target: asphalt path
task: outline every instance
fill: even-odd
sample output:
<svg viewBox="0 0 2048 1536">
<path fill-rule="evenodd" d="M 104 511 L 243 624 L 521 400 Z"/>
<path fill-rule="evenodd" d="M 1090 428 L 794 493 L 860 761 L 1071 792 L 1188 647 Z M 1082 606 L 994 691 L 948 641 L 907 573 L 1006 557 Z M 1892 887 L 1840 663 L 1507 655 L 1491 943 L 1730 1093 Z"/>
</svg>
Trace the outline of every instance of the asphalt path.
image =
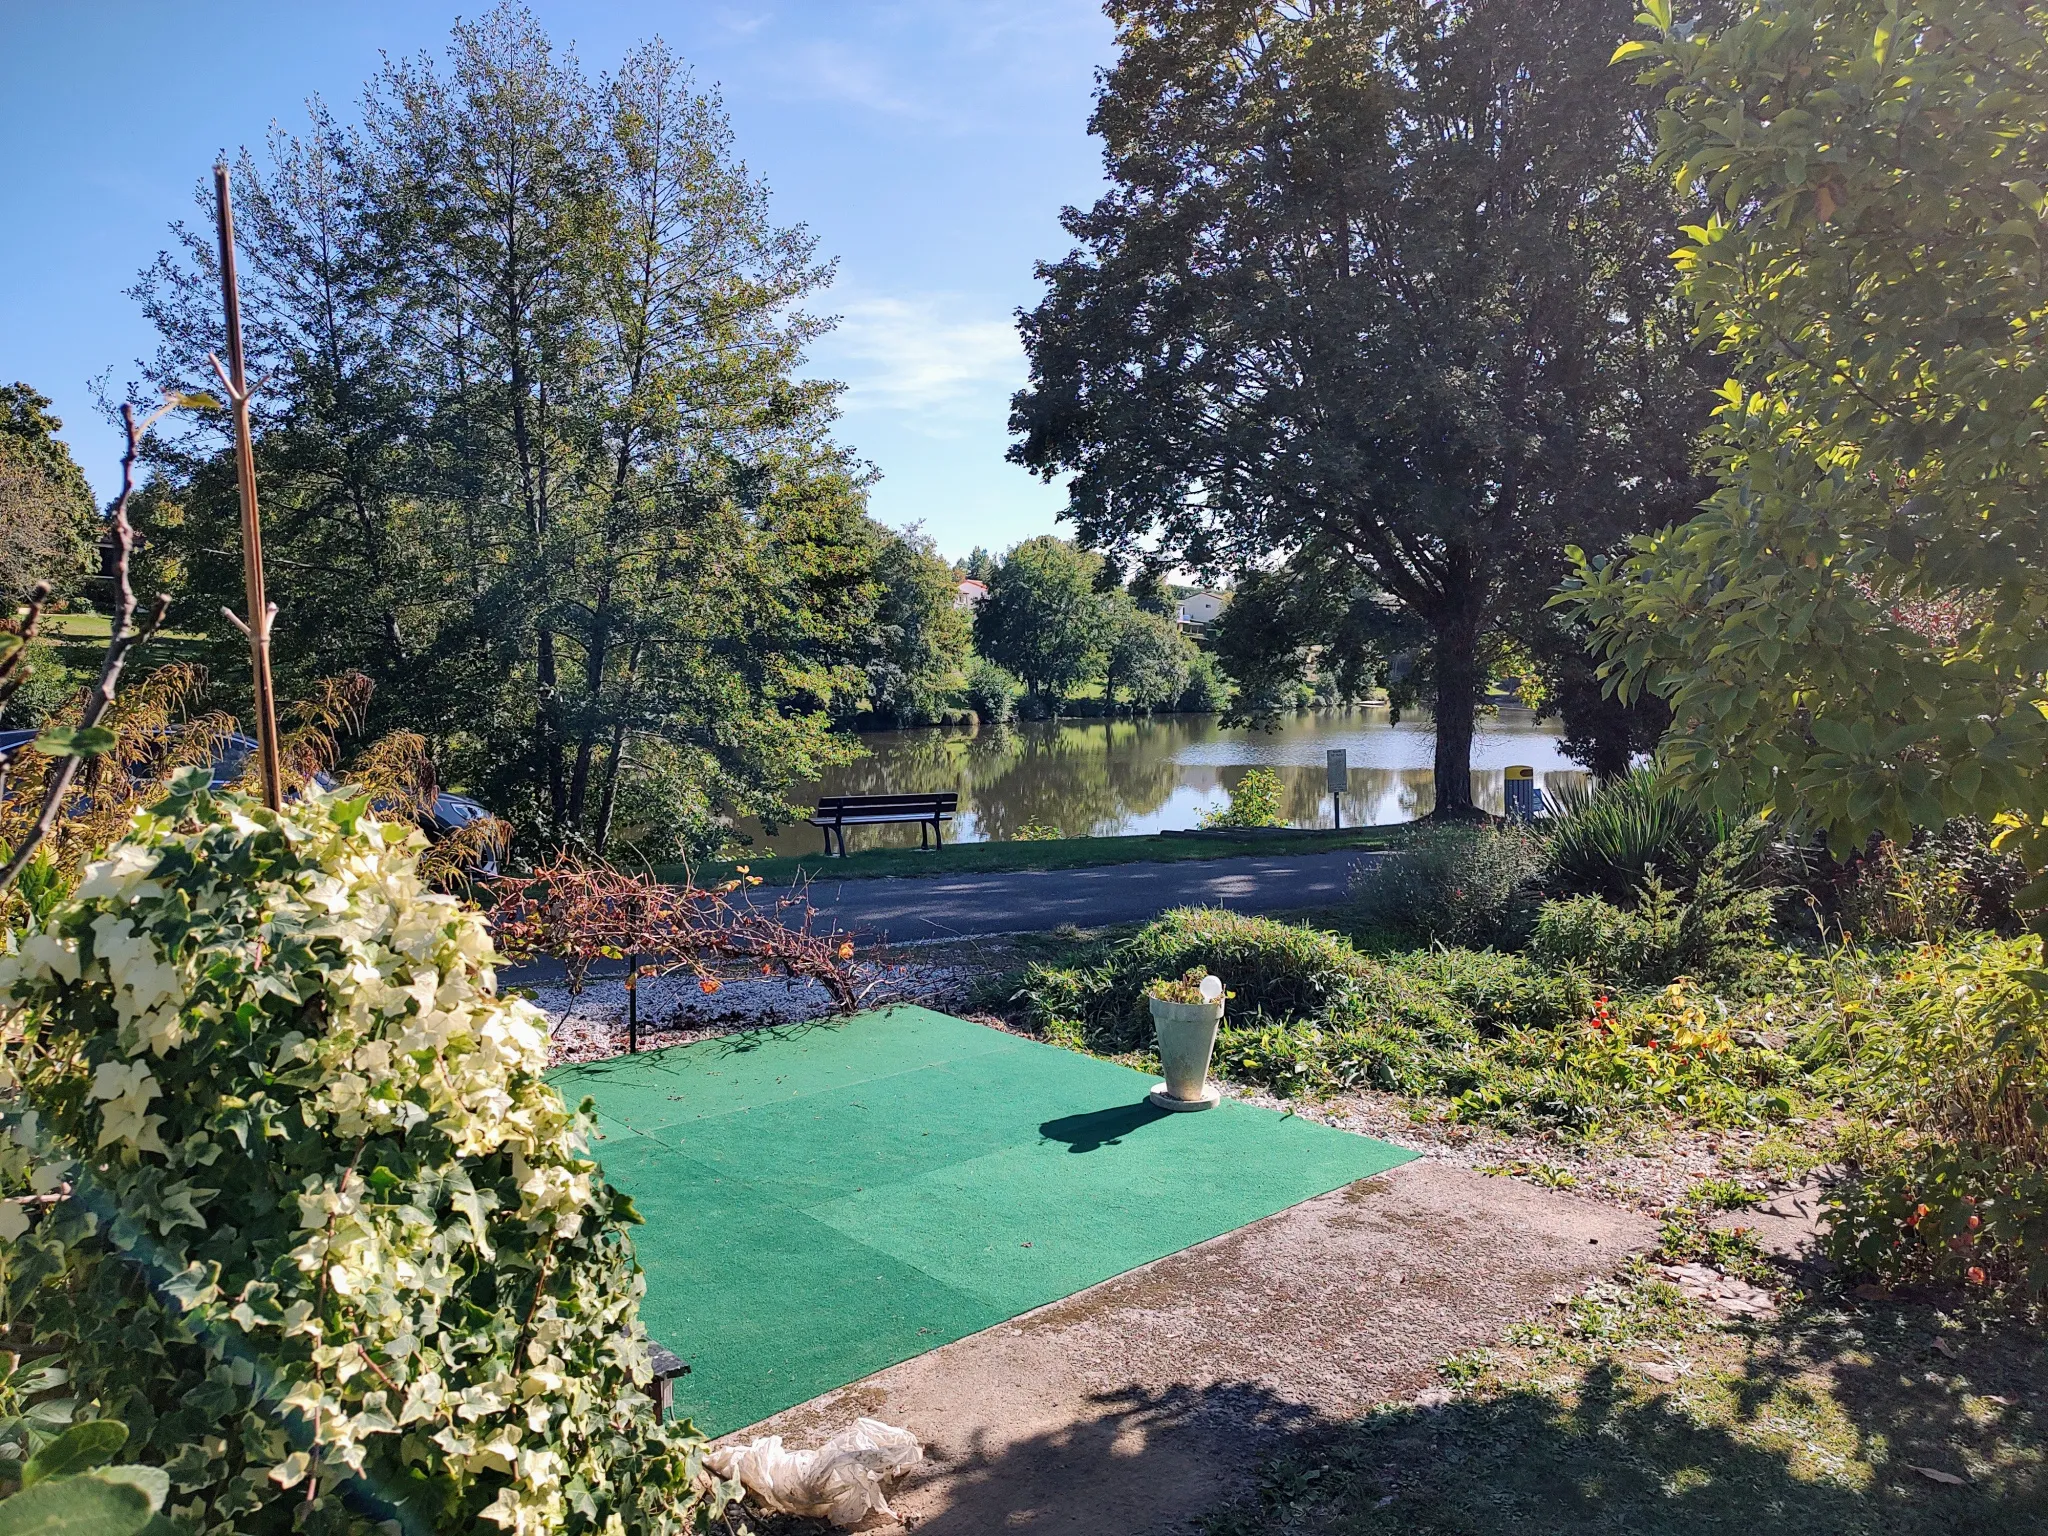
<svg viewBox="0 0 2048 1536">
<path fill-rule="evenodd" d="M 818 915 L 815 926 L 907 943 L 976 935 L 1047 931 L 1065 924 L 1089 927 L 1145 920 L 1171 908 L 1190 905 L 1220 906 L 1252 914 L 1320 905 L 1343 899 L 1354 867 L 1375 855 L 1362 849 L 1318 854 L 1249 856 L 1166 863 L 1132 863 L 1067 870 L 848 880 L 814 879 L 807 896 Z"/>
</svg>

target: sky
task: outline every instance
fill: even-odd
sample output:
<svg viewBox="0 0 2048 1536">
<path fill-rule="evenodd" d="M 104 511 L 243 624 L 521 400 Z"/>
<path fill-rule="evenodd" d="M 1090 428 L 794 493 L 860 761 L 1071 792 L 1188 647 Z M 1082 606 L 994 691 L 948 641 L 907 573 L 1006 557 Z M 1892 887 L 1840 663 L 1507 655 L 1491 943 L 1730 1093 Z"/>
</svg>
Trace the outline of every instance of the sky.
<svg viewBox="0 0 2048 1536">
<path fill-rule="evenodd" d="M 839 436 L 880 471 L 871 510 L 892 527 L 920 523 L 949 557 L 1054 531 L 1064 494 L 1005 462 L 1007 402 L 1026 374 L 1012 316 L 1038 296 L 1031 264 L 1065 253 L 1060 207 L 1092 201 L 1102 187 L 1099 147 L 1085 132 L 1097 68 L 1110 62 L 1112 31 L 1096 0 L 811 0 L 738 4 L 714 0 L 533 0 L 532 8 L 557 42 L 570 42 L 592 75 L 612 66 L 633 43 L 659 34 L 722 90 L 741 156 L 771 187 L 776 220 L 807 225 L 838 264 L 837 283 L 818 306 L 841 322 L 813 351 L 809 373 L 846 382 Z M 349 117 L 381 53 L 440 52 L 453 19 L 487 10 L 411 0 L 279 0 L 220 11 L 118 0 L 0 0 L 0 382 L 22 379 L 54 399 L 72 450 L 103 497 L 118 487 L 118 435 L 95 407 L 94 378 L 131 379 L 153 336 L 125 289 L 166 241 L 219 152 L 259 144 L 271 121 L 295 128 L 315 94 Z"/>
</svg>

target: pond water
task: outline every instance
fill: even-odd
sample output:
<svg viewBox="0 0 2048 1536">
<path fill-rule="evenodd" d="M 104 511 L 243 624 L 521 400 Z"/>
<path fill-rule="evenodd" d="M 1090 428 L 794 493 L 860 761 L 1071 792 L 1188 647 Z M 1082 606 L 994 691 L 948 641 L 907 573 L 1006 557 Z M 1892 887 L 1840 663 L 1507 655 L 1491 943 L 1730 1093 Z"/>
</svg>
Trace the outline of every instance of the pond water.
<svg viewBox="0 0 2048 1536">
<path fill-rule="evenodd" d="M 1212 716 L 1181 715 L 1129 720 L 1073 720 L 965 730 L 933 729 L 863 733 L 869 756 L 791 794 L 794 803 L 809 806 L 817 795 L 959 791 L 960 811 L 946 833 L 949 841 L 1009 840 L 1028 824 L 1056 827 L 1066 836 L 1141 834 L 1194 827 L 1206 811 L 1228 802 L 1229 789 L 1254 765 L 1274 769 L 1286 788 L 1286 819 L 1300 828 L 1333 826 L 1324 755 L 1330 747 L 1347 750 L 1351 775 L 1341 811 L 1345 826 L 1400 822 L 1426 815 L 1434 806 L 1433 731 L 1426 717 L 1392 724 L 1384 707 L 1290 715 L 1271 732 L 1219 725 Z M 1497 813 L 1503 809 L 1503 769 L 1516 763 L 1532 766 L 1548 794 L 1585 776 L 1561 754 L 1553 726 L 1536 724 L 1526 710 L 1505 709 L 1479 722 L 1473 749 L 1473 793 L 1481 806 Z M 817 852 L 822 835 L 807 825 L 784 828 L 771 837 L 746 823 L 756 845 L 780 853 Z M 917 845 L 916 826 L 850 829 L 848 848 Z"/>
</svg>

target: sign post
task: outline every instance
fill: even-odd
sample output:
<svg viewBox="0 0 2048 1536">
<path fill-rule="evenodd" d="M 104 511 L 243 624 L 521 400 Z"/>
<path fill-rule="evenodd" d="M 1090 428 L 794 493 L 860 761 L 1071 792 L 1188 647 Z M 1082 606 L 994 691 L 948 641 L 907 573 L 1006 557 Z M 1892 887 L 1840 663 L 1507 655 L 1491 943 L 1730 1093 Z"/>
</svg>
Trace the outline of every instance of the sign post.
<svg viewBox="0 0 2048 1536">
<path fill-rule="evenodd" d="M 1326 753 L 1327 784 L 1333 797 L 1333 821 L 1337 830 L 1342 828 L 1342 798 L 1348 787 L 1348 754 L 1346 749 L 1328 749 Z"/>
</svg>

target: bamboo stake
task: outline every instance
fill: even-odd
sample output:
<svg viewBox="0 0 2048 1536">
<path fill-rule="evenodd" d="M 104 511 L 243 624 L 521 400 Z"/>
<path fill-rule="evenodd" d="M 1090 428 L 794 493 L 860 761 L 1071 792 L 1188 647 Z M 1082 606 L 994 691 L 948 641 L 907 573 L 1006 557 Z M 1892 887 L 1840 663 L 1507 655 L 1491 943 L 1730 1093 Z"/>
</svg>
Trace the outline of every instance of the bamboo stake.
<svg viewBox="0 0 2048 1536">
<path fill-rule="evenodd" d="M 250 412 L 237 281 L 228 165 L 223 161 L 215 166 L 220 263 L 229 358 L 223 378 L 234 414 L 238 483 L 243 541 L 247 620 L 228 614 L 249 636 L 257 718 L 257 741 L 264 803 L 273 810 L 281 809 L 281 779 L 270 663 L 270 623 L 276 609 L 266 601 Z M 221 372 L 218 358 L 213 361 L 217 373 Z"/>
</svg>

